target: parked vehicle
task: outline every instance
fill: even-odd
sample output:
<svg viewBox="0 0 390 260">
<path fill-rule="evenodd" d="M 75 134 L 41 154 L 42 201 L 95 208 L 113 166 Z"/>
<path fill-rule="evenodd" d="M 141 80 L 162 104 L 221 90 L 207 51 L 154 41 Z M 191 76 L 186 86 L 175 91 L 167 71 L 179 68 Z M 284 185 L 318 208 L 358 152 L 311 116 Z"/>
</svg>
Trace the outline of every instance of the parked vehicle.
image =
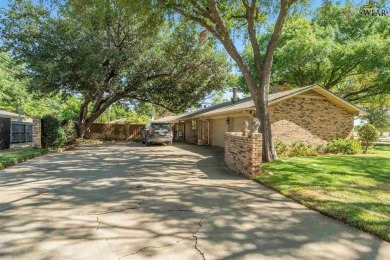
<svg viewBox="0 0 390 260">
<path fill-rule="evenodd" d="M 170 124 L 168 123 L 153 122 L 149 122 L 141 132 L 141 137 L 142 143 L 146 144 L 147 146 L 153 143 L 161 143 L 159 144 L 165 143 L 168 145 L 172 145 L 173 139 L 173 130 Z"/>
</svg>

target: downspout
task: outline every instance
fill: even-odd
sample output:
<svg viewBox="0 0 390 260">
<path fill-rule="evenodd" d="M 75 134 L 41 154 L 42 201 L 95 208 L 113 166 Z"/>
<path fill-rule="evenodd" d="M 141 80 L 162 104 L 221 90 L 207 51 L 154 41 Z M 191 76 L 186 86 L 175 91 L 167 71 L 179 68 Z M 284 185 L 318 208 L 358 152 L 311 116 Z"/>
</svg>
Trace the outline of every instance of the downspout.
<svg viewBox="0 0 390 260">
<path fill-rule="evenodd" d="M 205 131 L 204 126 L 205 122 L 203 118 L 202 121 L 202 144 L 204 140 L 204 129 Z"/>
<path fill-rule="evenodd" d="M 18 122 L 22 122 L 21 112 L 21 108 L 19 104 L 18 109 Z"/>
<path fill-rule="evenodd" d="M 207 120 L 208 128 L 208 132 L 207 145 L 210 145 L 210 141 L 209 143 L 210 137 L 210 122 L 211 121 Z"/>
</svg>

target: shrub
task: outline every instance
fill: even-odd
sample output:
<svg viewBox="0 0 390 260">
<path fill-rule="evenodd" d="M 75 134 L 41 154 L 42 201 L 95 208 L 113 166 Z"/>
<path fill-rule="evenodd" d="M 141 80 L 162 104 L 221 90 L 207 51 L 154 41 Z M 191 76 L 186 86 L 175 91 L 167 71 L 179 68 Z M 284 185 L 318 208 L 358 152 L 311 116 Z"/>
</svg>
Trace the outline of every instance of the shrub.
<svg viewBox="0 0 390 260">
<path fill-rule="evenodd" d="M 66 136 L 64 131 L 61 127 L 60 121 L 56 118 L 52 116 L 48 115 L 44 116 L 43 116 L 41 121 L 42 127 L 42 143 L 44 147 L 58 147 L 63 145 L 66 141 Z"/>
<path fill-rule="evenodd" d="M 325 152 L 327 153 L 340 154 L 338 153 L 350 155 L 354 154 L 361 153 L 362 149 L 360 144 L 359 142 L 355 140 L 337 139 L 329 142 L 325 148 Z"/>
<path fill-rule="evenodd" d="M 276 141 L 275 144 L 275 149 L 278 155 L 282 156 L 286 154 L 287 150 L 287 145 L 281 141 Z"/>
<path fill-rule="evenodd" d="M 314 156 L 318 155 L 318 154 L 315 148 L 311 145 L 306 145 L 305 143 L 301 142 L 295 142 L 290 148 L 288 152 L 288 155 L 291 156 Z"/>
<path fill-rule="evenodd" d="M 321 144 L 319 145 L 315 148 L 317 153 L 322 155 L 326 153 L 327 151 L 326 152 L 327 146 L 325 144 Z"/>
<path fill-rule="evenodd" d="M 74 122 L 70 120 L 64 120 L 62 123 L 62 128 L 64 131 L 67 141 L 67 143 L 74 143 L 77 138 L 77 135 L 76 126 L 75 122 Z"/>
<path fill-rule="evenodd" d="M 365 124 L 358 129 L 358 133 L 360 140 L 361 144 L 363 147 L 363 153 L 366 153 L 367 151 L 373 144 L 375 142 L 379 139 L 379 133 L 377 129 L 373 125 L 369 124 Z"/>
</svg>

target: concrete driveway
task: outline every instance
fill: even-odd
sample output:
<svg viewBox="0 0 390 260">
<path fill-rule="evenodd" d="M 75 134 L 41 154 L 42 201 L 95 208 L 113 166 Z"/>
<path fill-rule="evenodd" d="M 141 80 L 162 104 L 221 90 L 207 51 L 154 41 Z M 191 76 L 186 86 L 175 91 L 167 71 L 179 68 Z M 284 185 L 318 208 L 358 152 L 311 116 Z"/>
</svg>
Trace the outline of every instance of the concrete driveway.
<svg viewBox="0 0 390 260">
<path fill-rule="evenodd" d="M 181 144 L 173 146 L 155 146 L 147 147 L 136 143 L 126 144 L 113 144 L 81 147 L 64 153 L 47 155 L 0 171 L 0 259 L 210 259 L 389 259 L 390 248 L 388 243 L 310 210 L 252 181 L 241 177 L 223 166 L 223 153 L 220 149 Z"/>
</svg>

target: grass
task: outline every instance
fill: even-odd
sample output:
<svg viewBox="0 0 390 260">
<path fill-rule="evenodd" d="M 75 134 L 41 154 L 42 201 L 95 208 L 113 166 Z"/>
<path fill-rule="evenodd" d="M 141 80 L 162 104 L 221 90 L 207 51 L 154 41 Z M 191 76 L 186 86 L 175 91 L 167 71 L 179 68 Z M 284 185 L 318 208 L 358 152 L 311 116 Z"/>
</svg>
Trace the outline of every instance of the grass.
<svg viewBox="0 0 390 260">
<path fill-rule="evenodd" d="M 390 241 L 390 146 L 378 146 L 373 150 L 373 154 L 353 156 L 335 156 L 299 157 L 283 158 L 273 163 L 263 164 L 263 173 L 254 179 L 259 182 L 308 207 L 365 231 L 373 234 L 385 240 Z"/>
<path fill-rule="evenodd" d="M 376 153 L 380 152 L 379 153 L 384 151 L 385 153 L 386 151 L 390 152 L 390 147 L 389 145 L 385 146 L 383 145 L 378 145 L 377 147 L 376 145 L 373 152 Z"/>
<path fill-rule="evenodd" d="M 24 149 L 12 151 L 4 151 L 0 153 L 0 169 L 7 167 L 26 160 L 34 158 L 49 152 L 50 150 L 47 148 L 26 148 Z"/>
</svg>

